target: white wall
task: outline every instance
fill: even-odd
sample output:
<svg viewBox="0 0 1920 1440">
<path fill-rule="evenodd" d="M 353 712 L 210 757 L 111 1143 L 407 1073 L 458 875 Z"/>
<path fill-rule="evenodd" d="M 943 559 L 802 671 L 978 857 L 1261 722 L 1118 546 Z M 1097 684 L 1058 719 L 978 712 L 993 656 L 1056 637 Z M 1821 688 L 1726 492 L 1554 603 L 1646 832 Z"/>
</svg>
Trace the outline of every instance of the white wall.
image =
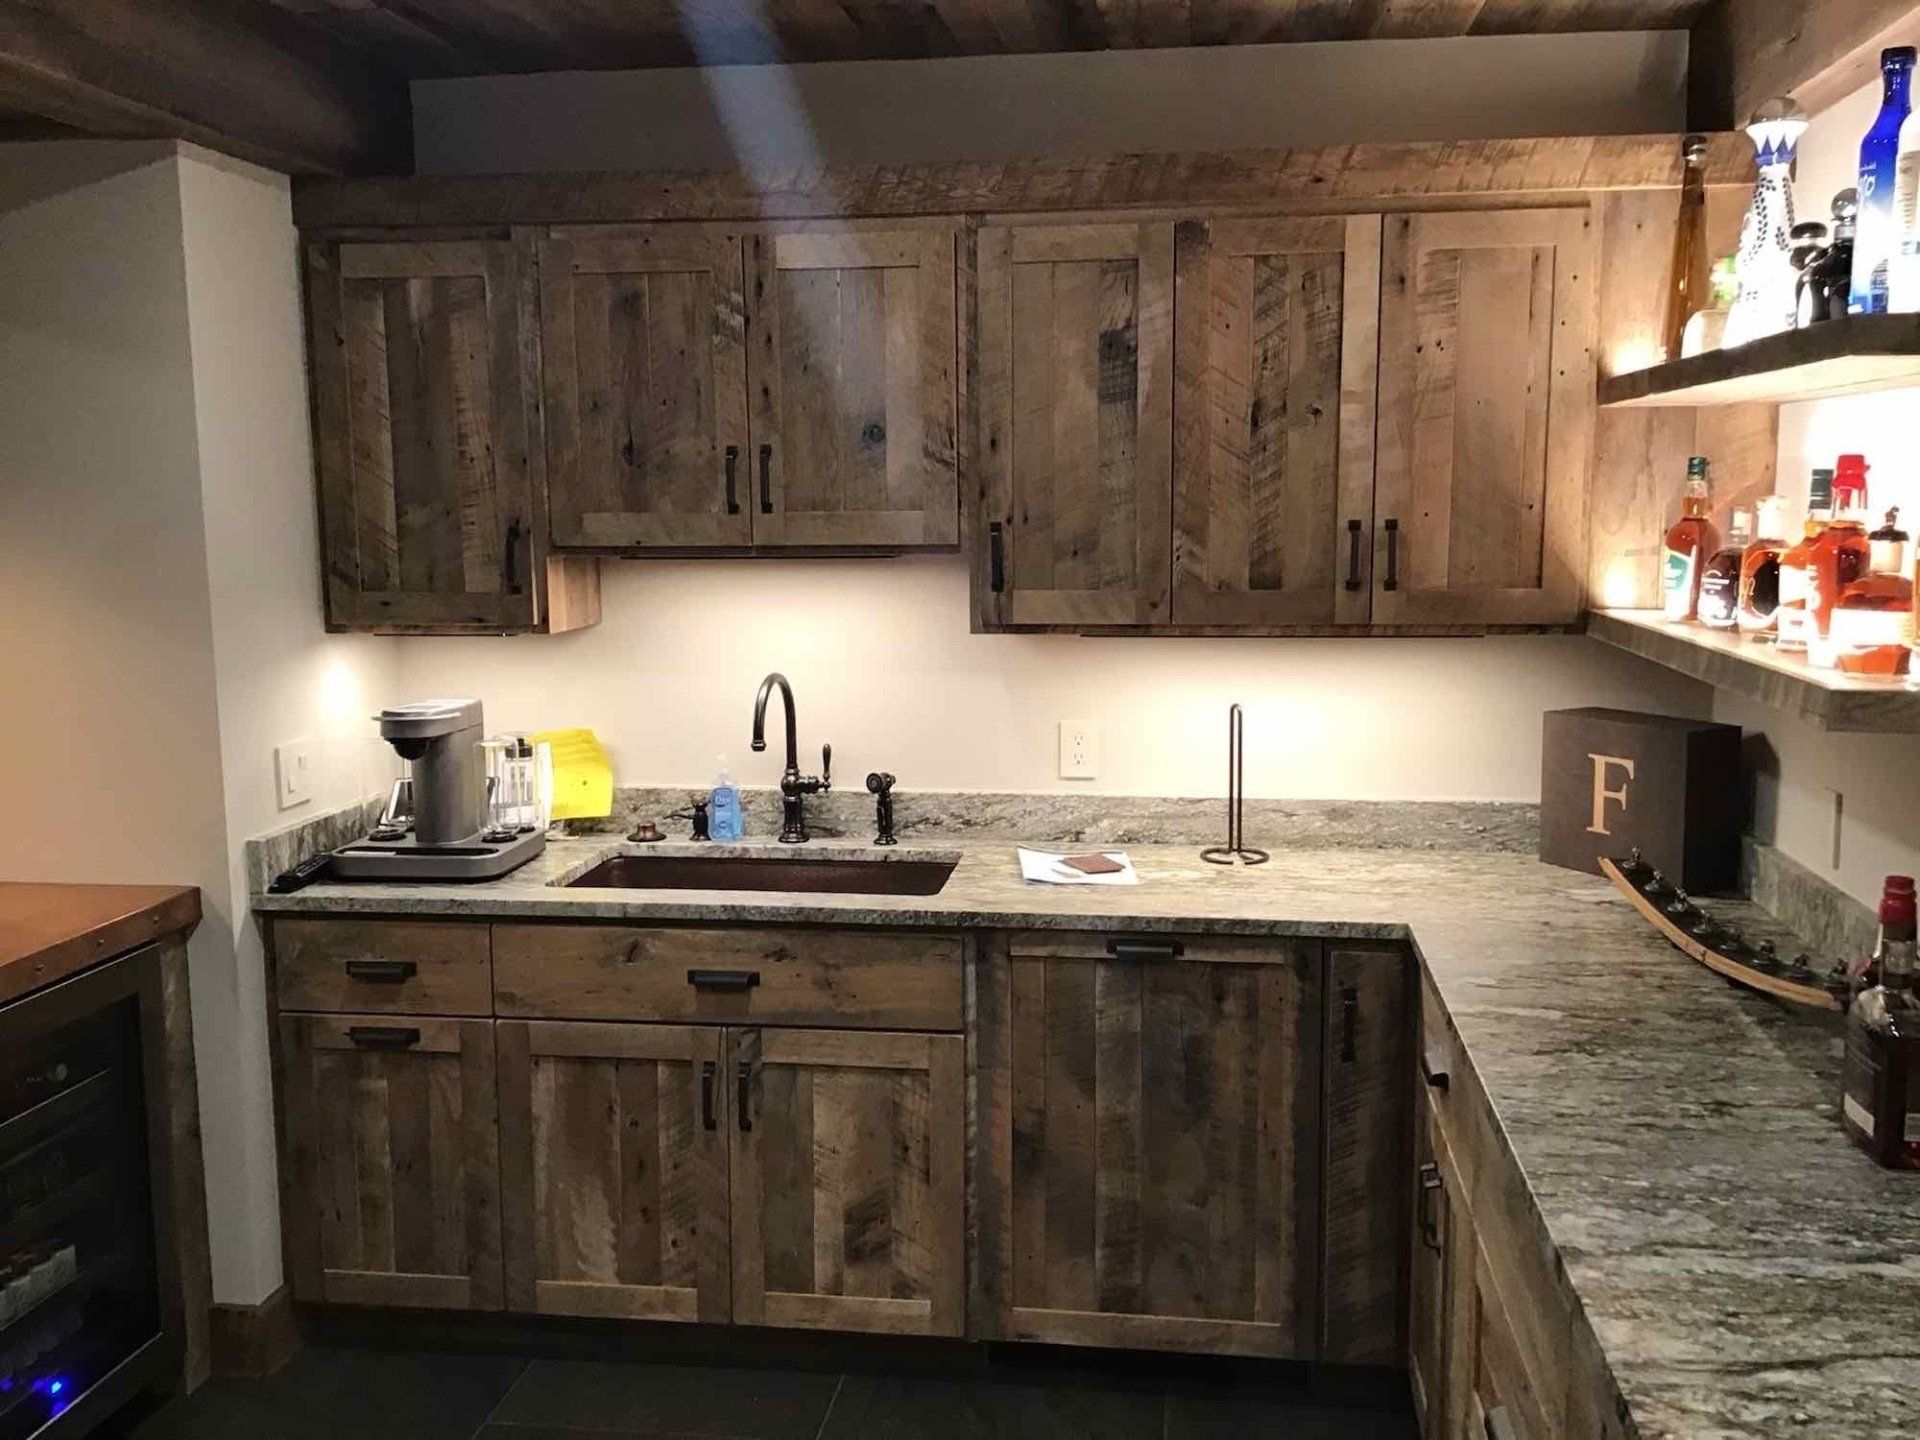
<svg viewBox="0 0 1920 1440">
<path fill-rule="evenodd" d="M 556 171 L 635 168 L 749 168 L 948 160 L 982 161 L 1401 140 L 1661 132 L 1683 126 L 1686 35 L 1669 31 L 1247 46 L 492 77 L 415 82 L 416 166 L 427 172 Z"/>
<path fill-rule="evenodd" d="M 272 744 L 297 737 L 316 741 L 316 809 L 362 795 L 376 773 L 364 715 L 395 690 L 392 642 L 323 635 L 293 244 L 285 180 L 186 146 L 64 143 L 0 147 L 0 605 L 12 619 L 0 652 L 9 683 L 0 692 L 9 822 L 0 838 L 0 875 L 25 879 L 188 883 L 200 886 L 206 916 L 189 946 L 216 1300 L 252 1304 L 274 1290 L 280 1271 L 260 948 L 238 863 L 243 840 L 297 815 L 274 806 Z"/>
</svg>

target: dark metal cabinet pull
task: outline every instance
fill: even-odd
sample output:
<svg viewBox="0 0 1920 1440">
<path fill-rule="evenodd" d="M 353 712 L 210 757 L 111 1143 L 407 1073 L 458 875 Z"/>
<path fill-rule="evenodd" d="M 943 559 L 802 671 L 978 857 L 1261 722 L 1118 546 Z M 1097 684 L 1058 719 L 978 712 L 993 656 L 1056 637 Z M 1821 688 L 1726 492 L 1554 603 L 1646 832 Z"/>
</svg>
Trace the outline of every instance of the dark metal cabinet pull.
<svg viewBox="0 0 1920 1440">
<path fill-rule="evenodd" d="M 704 1061 L 701 1068 L 701 1110 L 703 1127 L 710 1132 L 717 1129 L 717 1119 L 715 1111 L 715 1089 L 717 1066 L 715 1061 Z"/>
<path fill-rule="evenodd" d="M 1348 985 L 1341 991 L 1341 1058 L 1344 1063 L 1357 1061 L 1357 1035 L 1359 1023 L 1359 1000 L 1357 988 Z"/>
<path fill-rule="evenodd" d="M 735 445 L 727 445 L 724 452 L 725 472 L 725 496 L 726 514 L 735 515 L 741 513 L 737 493 L 737 473 L 739 454 L 739 447 Z"/>
<path fill-rule="evenodd" d="M 1001 522 L 991 522 L 988 527 L 989 539 L 989 578 L 991 591 L 997 594 L 1005 591 L 1005 562 L 1004 527 Z"/>
<path fill-rule="evenodd" d="M 1357 518 L 1346 521 L 1349 537 L 1349 557 L 1348 574 L 1343 587 L 1349 591 L 1358 591 L 1362 585 L 1360 574 L 1363 523 Z"/>
<path fill-rule="evenodd" d="M 758 450 L 759 469 L 760 506 L 762 514 L 773 514 L 773 505 L 770 482 L 770 466 L 773 447 L 770 443 L 762 443 Z"/>
<path fill-rule="evenodd" d="M 518 554 L 524 528 L 517 518 L 510 521 L 507 527 L 503 559 L 503 572 L 505 591 L 510 594 L 520 594 L 522 589 L 518 568 Z"/>
<path fill-rule="evenodd" d="M 376 959 L 355 959 L 344 962 L 343 969 L 348 978 L 371 983 L 396 984 L 412 979 L 417 973 L 417 964 L 410 960 Z"/>
<path fill-rule="evenodd" d="M 1149 960 L 1168 960 L 1180 957 L 1184 952 L 1184 945 L 1178 940 L 1134 937 L 1112 937 L 1107 942 L 1106 949 L 1115 959 L 1132 961 Z"/>
<path fill-rule="evenodd" d="M 1396 591 L 1399 587 L 1397 570 L 1399 525 L 1397 518 L 1387 518 L 1383 523 L 1386 539 L 1386 574 L 1381 587 L 1387 591 Z"/>
<path fill-rule="evenodd" d="M 350 1026 L 347 1032 L 348 1038 L 353 1045 L 363 1048 L 390 1049 L 404 1049 L 420 1043 L 421 1031 L 416 1027 L 388 1026 Z"/>
<path fill-rule="evenodd" d="M 1433 1051 L 1423 1051 L 1421 1055 L 1421 1067 L 1424 1080 L 1429 1087 L 1444 1092 L 1450 1089 L 1450 1075 Z"/>
<path fill-rule="evenodd" d="M 728 993 L 744 993 L 758 986 L 760 978 L 758 971 L 691 969 L 687 972 L 687 983 L 697 989 Z"/>
<path fill-rule="evenodd" d="M 1421 1166 L 1418 1175 L 1420 1190 L 1418 1205 L 1419 1228 L 1423 1243 L 1439 1254 L 1443 1249 L 1438 1217 L 1434 1207 L 1434 1197 L 1443 1190 L 1443 1180 L 1438 1164 L 1428 1162 Z"/>
<path fill-rule="evenodd" d="M 751 1132 L 752 1128 L 750 1109 L 752 1066 L 750 1061 L 739 1061 L 737 1067 L 737 1111 L 738 1129 L 743 1133 Z"/>
</svg>

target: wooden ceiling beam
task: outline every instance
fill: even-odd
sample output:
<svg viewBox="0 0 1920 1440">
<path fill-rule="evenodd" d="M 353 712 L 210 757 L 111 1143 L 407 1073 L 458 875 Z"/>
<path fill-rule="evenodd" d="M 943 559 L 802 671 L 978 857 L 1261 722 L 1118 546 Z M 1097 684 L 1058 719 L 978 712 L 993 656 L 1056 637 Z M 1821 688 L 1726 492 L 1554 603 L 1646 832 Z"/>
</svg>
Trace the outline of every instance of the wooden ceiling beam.
<svg viewBox="0 0 1920 1440">
<path fill-rule="evenodd" d="M 403 173 L 411 164 L 411 109 L 404 79 L 381 63 L 268 5 L 159 0 L 0 0 L 0 92 L 11 106 L 97 136 L 186 139 L 293 174 Z"/>
<path fill-rule="evenodd" d="M 1723 128 L 1744 123 L 1758 104 L 1779 95 L 1791 95 L 1810 113 L 1816 113 L 1876 78 L 1880 50 L 1894 44 L 1920 44 L 1920 6 L 1913 0 L 1716 0 L 1691 31 L 1688 94 L 1689 123 L 1697 127 Z"/>
</svg>

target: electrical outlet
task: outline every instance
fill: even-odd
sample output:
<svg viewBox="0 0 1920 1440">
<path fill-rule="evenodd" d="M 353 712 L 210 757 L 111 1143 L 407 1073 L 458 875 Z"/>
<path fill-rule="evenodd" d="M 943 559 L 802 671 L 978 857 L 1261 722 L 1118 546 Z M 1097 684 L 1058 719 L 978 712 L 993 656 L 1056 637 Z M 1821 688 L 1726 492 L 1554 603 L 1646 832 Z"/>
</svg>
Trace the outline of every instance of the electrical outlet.
<svg viewBox="0 0 1920 1440">
<path fill-rule="evenodd" d="M 278 807 L 283 811 L 311 801 L 313 793 L 312 743 L 304 739 L 285 743 L 276 747 L 274 754 Z"/>
<path fill-rule="evenodd" d="M 1099 760 L 1098 746 L 1099 736 L 1097 726 L 1091 720 L 1063 720 L 1059 723 L 1058 746 L 1058 773 L 1061 779 L 1096 779 Z"/>
</svg>

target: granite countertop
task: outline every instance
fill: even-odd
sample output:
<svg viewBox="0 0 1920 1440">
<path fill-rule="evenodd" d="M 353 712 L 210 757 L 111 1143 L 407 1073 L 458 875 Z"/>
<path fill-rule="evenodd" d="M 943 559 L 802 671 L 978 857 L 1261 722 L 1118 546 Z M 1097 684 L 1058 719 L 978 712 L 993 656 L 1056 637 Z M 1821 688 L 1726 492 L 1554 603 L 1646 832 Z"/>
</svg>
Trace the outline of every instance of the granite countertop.
<svg viewBox="0 0 1920 1440">
<path fill-rule="evenodd" d="M 1835 1120 L 1839 1030 L 1832 1017 L 1789 1009 L 1733 987 L 1667 946 L 1605 882 L 1507 852 L 1283 850 L 1256 870 L 1207 866 L 1192 847 L 1132 845 L 1139 887 L 1033 886 L 1020 881 L 1011 844 L 975 841 L 874 851 L 828 841 L 807 849 L 912 859 L 956 855 L 960 862 L 939 896 L 913 897 L 556 889 L 615 852 L 795 854 L 778 846 L 629 846 L 612 836 L 559 841 L 513 877 L 478 885 L 324 885 L 255 900 L 260 911 L 684 920 L 1307 933 L 1412 939 L 1490 1096 L 1570 1278 L 1644 1437 L 1910 1436 L 1920 1407 L 1920 1177 L 1883 1172 L 1848 1144 Z M 1730 901 L 1733 918 L 1767 933 L 1766 912 Z"/>
</svg>

